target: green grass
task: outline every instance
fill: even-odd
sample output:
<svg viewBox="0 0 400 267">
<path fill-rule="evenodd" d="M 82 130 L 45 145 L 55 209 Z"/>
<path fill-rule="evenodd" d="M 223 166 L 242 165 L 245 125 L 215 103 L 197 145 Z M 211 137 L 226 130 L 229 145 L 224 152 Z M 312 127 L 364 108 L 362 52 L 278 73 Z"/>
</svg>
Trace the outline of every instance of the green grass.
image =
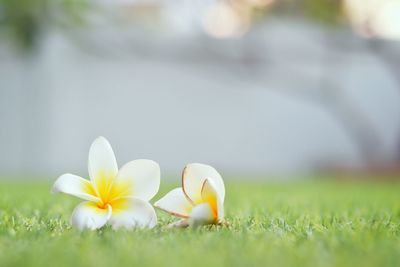
<svg viewBox="0 0 400 267">
<path fill-rule="evenodd" d="M 309 181 L 283 184 L 255 182 L 251 183 L 228 183 L 225 206 L 227 219 L 232 223 L 229 227 L 217 226 L 208 226 L 195 229 L 166 229 L 165 226 L 174 219 L 159 211 L 159 225 L 153 230 L 116 231 L 106 228 L 98 231 L 81 233 L 69 227 L 69 218 L 73 208 L 80 200 L 67 196 L 49 194 L 50 183 L 0 183 L 0 266 L 138 266 L 155 266 L 191 267 L 202 266 L 363 266 L 400 266 L 400 184 L 325 183 Z M 156 198 L 177 185 L 164 186 Z"/>
</svg>

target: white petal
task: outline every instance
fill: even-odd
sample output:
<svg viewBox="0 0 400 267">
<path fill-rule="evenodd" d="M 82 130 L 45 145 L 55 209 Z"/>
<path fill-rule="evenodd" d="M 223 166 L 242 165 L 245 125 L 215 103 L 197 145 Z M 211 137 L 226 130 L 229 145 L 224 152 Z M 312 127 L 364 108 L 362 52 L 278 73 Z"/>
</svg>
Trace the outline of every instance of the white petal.
<svg viewBox="0 0 400 267">
<path fill-rule="evenodd" d="M 136 198 L 122 198 L 110 203 L 113 207 L 113 213 L 111 217 L 109 222 L 114 230 L 122 227 L 127 229 L 138 228 L 152 228 L 156 225 L 157 221 L 157 217 L 154 208 L 147 202 L 143 200 Z"/>
<path fill-rule="evenodd" d="M 154 206 L 171 214 L 175 216 L 184 218 L 188 218 L 193 206 L 185 196 L 181 187 L 173 189 L 169 192 L 162 198 L 155 203 Z"/>
<path fill-rule="evenodd" d="M 111 146 L 107 140 L 103 137 L 97 137 L 92 144 L 89 151 L 88 168 L 90 178 L 96 189 L 101 198 L 105 197 L 104 195 L 108 193 L 108 190 L 113 180 L 116 176 L 118 172 L 118 168 L 115 156 Z"/>
<path fill-rule="evenodd" d="M 199 225 L 208 224 L 215 222 L 213 213 L 211 208 L 209 204 L 208 203 L 204 203 L 198 205 L 194 207 L 190 215 L 190 220 L 189 218 L 190 225 L 195 226 Z"/>
<path fill-rule="evenodd" d="M 124 197 L 129 196 L 142 199 L 147 201 L 154 197 L 157 193 L 159 189 L 160 183 L 160 169 L 159 165 L 155 162 L 151 160 L 141 159 L 129 162 L 122 167 L 117 176 L 115 180 L 110 194 L 114 197 Z"/>
<path fill-rule="evenodd" d="M 110 218 L 112 213 L 112 209 L 110 205 L 105 209 L 98 208 L 96 204 L 92 202 L 82 202 L 74 209 L 71 220 L 72 225 L 80 230 L 88 229 L 93 230 L 98 229 L 104 226 Z"/>
<path fill-rule="evenodd" d="M 75 175 L 69 173 L 62 175 L 57 179 L 52 188 L 52 192 L 55 193 L 61 192 L 67 194 L 78 197 L 85 200 L 94 201 L 99 201 L 99 197 L 96 197 L 96 193 L 91 183 L 87 180 Z"/>
<path fill-rule="evenodd" d="M 182 176 L 182 187 L 186 196 L 190 199 L 196 204 L 201 203 L 201 192 L 202 186 L 205 180 L 209 179 L 213 181 L 215 185 L 215 188 L 221 200 L 224 201 L 225 193 L 225 189 L 223 180 L 220 174 L 212 167 L 208 165 L 197 163 L 193 163 L 187 165 L 183 171 Z"/>
<path fill-rule="evenodd" d="M 223 203 L 218 194 L 216 190 L 216 187 L 213 181 L 209 179 L 206 179 L 203 184 L 201 193 L 202 199 L 202 201 L 208 203 L 210 206 L 213 212 L 215 221 L 221 221 L 224 217 L 224 210 Z"/>
</svg>

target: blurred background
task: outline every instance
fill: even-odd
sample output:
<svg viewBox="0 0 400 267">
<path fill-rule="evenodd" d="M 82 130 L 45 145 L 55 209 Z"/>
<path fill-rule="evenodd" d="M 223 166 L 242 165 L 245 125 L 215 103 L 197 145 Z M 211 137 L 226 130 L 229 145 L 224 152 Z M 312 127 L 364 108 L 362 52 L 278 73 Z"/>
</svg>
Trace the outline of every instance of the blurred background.
<svg viewBox="0 0 400 267">
<path fill-rule="evenodd" d="M 177 177 L 185 164 L 192 162 L 209 163 L 222 172 L 247 178 L 278 176 L 289 179 L 315 173 L 356 177 L 400 177 L 400 0 L 34 0 L 0 0 L 0 175 L 56 176 L 67 171 L 86 176 L 88 148 L 98 135 L 104 135 L 113 146 L 119 165 L 136 158 L 150 158 L 160 163 L 162 170 Z"/>
</svg>

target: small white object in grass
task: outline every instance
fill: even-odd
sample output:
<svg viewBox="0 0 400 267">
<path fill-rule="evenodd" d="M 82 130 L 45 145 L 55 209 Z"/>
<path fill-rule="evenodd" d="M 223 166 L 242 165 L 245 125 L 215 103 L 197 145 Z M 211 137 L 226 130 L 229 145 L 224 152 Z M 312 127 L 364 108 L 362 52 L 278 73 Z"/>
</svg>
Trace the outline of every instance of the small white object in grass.
<svg viewBox="0 0 400 267">
<path fill-rule="evenodd" d="M 101 228 L 106 224 L 110 224 L 113 229 L 124 228 L 128 229 L 135 228 L 151 228 L 155 226 L 157 222 L 156 214 L 153 207 L 147 202 L 156 195 L 159 189 L 160 181 L 160 169 L 158 164 L 151 160 L 140 159 L 129 162 L 118 170 L 116 159 L 110 144 L 104 137 L 99 137 L 92 144 L 89 151 L 89 160 L 88 165 L 90 181 L 72 174 L 65 174 L 60 176 L 53 185 L 52 192 L 56 193 L 59 192 L 71 195 L 85 200 L 74 209 L 71 220 L 72 225 L 80 230 L 89 229 L 93 230 Z"/>
<path fill-rule="evenodd" d="M 175 227 L 197 226 L 207 224 L 217 224 L 224 223 L 224 208 L 225 188 L 223 180 L 220 174 L 212 167 L 208 165 L 197 163 L 187 164 L 182 173 L 182 187 L 173 189 L 154 204 L 158 208 L 169 213 L 174 216 L 182 218 L 182 221 L 170 225 L 170 227 L 177 226 Z"/>
</svg>

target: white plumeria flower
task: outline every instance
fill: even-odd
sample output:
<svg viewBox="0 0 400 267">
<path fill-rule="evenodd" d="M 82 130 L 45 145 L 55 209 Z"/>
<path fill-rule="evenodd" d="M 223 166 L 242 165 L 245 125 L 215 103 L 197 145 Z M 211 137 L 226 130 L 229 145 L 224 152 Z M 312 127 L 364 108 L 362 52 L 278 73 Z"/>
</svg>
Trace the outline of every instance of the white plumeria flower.
<svg viewBox="0 0 400 267">
<path fill-rule="evenodd" d="M 212 167 L 208 165 L 197 163 L 193 163 L 186 166 L 182 173 L 182 187 L 176 188 L 172 190 L 154 204 L 158 208 L 184 220 L 178 223 L 176 226 L 196 225 L 207 224 L 215 224 L 223 222 L 224 214 L 224 209 L 223 205 L 225 194 L 225 188 L 223 180 L 220 174 Z"/>
<path fill-rule="evenodd" d="M 136 227 L 143 228 L 147 227 L 151 228 L 156 225 L 157 219 L 154 208 L 147 202 L 158 193 L 160 182 L 160 169 L 158 164 L 154 161 L 142 159 L 132 161 L 127 163 L 118 171 L 116 159 L 110 144 L 104 137 L 99 137 L 92 143 L 89 153 L 88 166 L 90 181 L 72 174 L 65 174 L 59 177 L 54 184 L 52 191 L 65 193 L 85 200 L 74 209 L 71 220 L 72 225 L 80 230 L 87 229 L 98 229 L 109 223 L 114 230 L 123 227 L 129 229 Z"/>
</svg>

